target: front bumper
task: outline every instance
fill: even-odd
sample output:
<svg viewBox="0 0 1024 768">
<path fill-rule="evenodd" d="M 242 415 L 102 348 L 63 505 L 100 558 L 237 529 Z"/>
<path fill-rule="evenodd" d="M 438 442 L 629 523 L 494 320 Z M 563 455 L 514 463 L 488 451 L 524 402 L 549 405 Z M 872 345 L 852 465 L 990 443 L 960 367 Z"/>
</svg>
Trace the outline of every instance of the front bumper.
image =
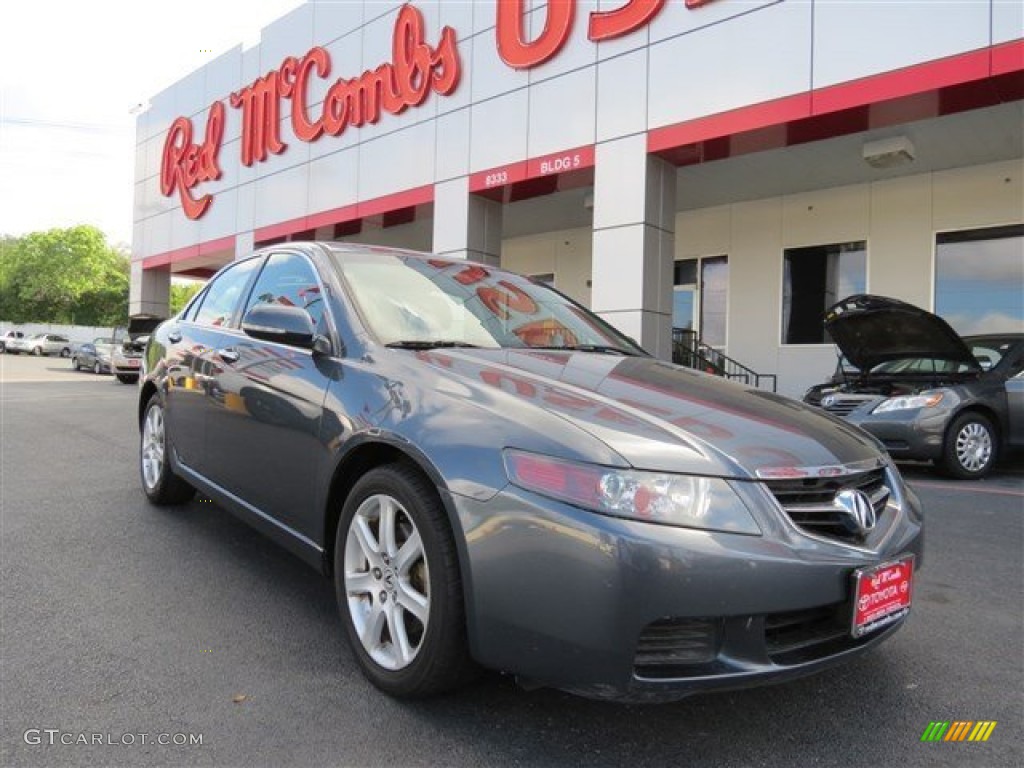
<svg viewBox="0 0 1024 768">
<path fill-rule="evenodd" d="M 487 502 L 449 496 L 465 534 L 463 557 L 470 645 L 475 658 L 484 666 L 512 673 L 525 680 L 593 697 L 644 701 L 677 699 L 701 691 L 748 687 L 803 676 L 863 652 L 893 633 L 902 621 L 855 640 L 849 634 L 851 575 L 856 568 L 887 561 L 902 553 L 915 553 L 919 566 L 924 542 L 917 499 L 908 491 L 879 552 L 869 552 L 805 536 L 782 523 L 765 525 L 763 509 L 759 514 L 763 537 L 683 529 L 605 517 L 550 500 L 509 486 Z M 644 654 L 661 642 L 663 629 L 695 653 L 678 663 L 646 666 Z"/>
<path fill-rule="evenodd" d="M 845 416 L 846 420 L 871 434 L 883 444 L 890 455 L 898 459 L 933 460 L 941 457 L 945 435 L 951 416 L 951 411 L 944 408 L 934 409 L 920 409 L 873 414 L 866 409 L 860 409 Z"/>
</svg>

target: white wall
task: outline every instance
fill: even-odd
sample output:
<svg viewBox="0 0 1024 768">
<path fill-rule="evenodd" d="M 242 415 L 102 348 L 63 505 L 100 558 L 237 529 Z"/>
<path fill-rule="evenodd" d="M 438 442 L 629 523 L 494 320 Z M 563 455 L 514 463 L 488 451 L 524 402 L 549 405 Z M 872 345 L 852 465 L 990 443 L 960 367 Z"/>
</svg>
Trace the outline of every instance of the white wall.
<svg viewBox="0 0 1024 768">
<path fill-rule="evenodd" d="M 590 285 L 592 262 L 592 234 L 590 228 L 559 231 L 504 240 L 502 244 L 501 263 L 502 268 L 528 275 L 553 273 L 555 277 L 555 287 L 559 290 L 585 306 L 590 306 Z"/>
<path fill-rule="evenodd" d="M 99 327 L 58 324 L 47 324 L 33 323 L 17 324 L 4 321 L 0 321 L 0 334 L 10 330 L 22 331 L 26 337 L 42 333 L 50 333 L 64 335 L 73 343 L 78 344 L 88 342 L 98 337 L 111 337 L 115 329 L 111 327 Z"/>
</svg>

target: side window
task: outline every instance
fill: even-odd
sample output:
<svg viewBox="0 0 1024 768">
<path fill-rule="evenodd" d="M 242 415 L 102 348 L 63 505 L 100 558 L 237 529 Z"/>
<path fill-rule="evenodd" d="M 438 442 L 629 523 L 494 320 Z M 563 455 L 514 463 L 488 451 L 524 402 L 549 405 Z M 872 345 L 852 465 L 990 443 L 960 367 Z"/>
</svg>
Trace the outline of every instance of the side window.
<svg viewBox="0 0 1024 768">
<path fill-rule="evenodd" d="M 184 321 L 194 322 L 198 309 L 205 297 L 205 288 L 199 291 L 190 301 L 184 310 L 181 312 L 180 319 Z"/>
<path fill-rule="evenodd" d="M 262 259 L 252 258 L 234 265 L 216 277 L 206 290 L 193 319 L 197 324 L 219 327 L 230 326 L 234 311 L 254 271 L 262 263 Z"/>
<path fill-rule="evenodd" d="M 284 253 L 275 253 L 270 256 L 253 289 L 246 307 L 246 311 L 256 304 L 265 303 L 301 307 L 309 313 L 318 332 L 327 333 L 323 298 L 314 270 L 305 258 L 296 254 Z"/>
</svg>

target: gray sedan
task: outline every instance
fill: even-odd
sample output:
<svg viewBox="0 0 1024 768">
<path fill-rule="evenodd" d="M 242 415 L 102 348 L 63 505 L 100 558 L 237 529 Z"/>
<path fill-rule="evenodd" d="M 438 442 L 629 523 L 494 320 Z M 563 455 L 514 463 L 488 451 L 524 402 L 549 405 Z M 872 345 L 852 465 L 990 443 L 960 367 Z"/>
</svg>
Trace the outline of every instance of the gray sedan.
<svg viewBox="0 0 1024 768">
<path fill-rule="evenodd" d="M 380 689 L 397 696 L 422 696 L 454 688 L 479 666 L 508 672 L 527 685 L 548 685 L 594 697 L 657 700 L 794 678 L 852 658 L 887 639 L 908 617 L 923 545 L 920 505 L 876 440 L 815 408 L 654 359 L 600 318 L 543 284 L 487 265 L 402 251 L 337 244 L 287 243 L 227 265 L 180 314 L 163 323 L 151 336 L 139 400 L 141 486 L 154 505 L 183 503 L 198 489 L 333 579 L 345 632 L 363 672 Z"/>
<path fill-rule="evenodd" d="M 111 353 L 112 345 L 105 342 L 102 338 L 95 341 L 82 344 L 73 352 L 71 363 L 73 369 L 77 371 L 82 369 L 89 370 L 96 374 L 111 373 Z"/>
<path fill-rule="evenodd" d="M 830 382 L 809 389 L 804 399 L 860 427 L 878 438 L 895 459 L 933 460 L 948 473 L 958 478 L 975 479 L 987 476 L 1000 456 L 1024 447 L 1024 405 L 1012 381 L 1024 368 L 1024 333 L 1008 333 L 960 337 L 942 318 L 899 300 L 878 296 L 857 294 L 835 305 L 826 316 L 826 327 L 849 365 L 841 365 Z"/>
</svg>

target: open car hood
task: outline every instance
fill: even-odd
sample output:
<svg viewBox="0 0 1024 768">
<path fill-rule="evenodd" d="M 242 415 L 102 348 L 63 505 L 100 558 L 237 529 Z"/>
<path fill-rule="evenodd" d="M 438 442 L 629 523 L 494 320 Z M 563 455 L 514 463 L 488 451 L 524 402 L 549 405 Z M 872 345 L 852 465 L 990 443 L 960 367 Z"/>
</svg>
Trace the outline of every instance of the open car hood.
<svg viewBox="0 0 1024 768">
<path fill-rule="evenodd" d="M 134 340 L 141 337 L 148 336 L 163 322 L 164 318 L 146 315 L 130 317 L 127 332 L 130 339 Z"/>
<path fill-rule="evenodd" d="M 865 372 L 886 361 L 911 358 L 925 358 L 950 361 L 968 366 L 972 370 L 980 370 L 980 366 L 963 340 L 945 320 L 913 305 L 887 297 L 864 294 L 858 294 L 847 298 L 831 307 L 825 315 L 825 329 L 850 363 Z"/>
</svg>

